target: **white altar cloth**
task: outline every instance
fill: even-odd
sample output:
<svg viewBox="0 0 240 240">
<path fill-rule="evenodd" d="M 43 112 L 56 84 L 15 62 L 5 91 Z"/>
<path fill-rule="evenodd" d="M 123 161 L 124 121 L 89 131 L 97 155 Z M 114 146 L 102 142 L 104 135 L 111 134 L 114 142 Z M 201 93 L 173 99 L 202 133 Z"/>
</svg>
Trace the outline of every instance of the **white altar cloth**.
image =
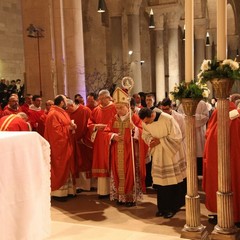
<svg viewBox="0 0 240 240">
<path fill-rule="evenodd" d="M 50 236 L 50 225 L 51 223 L 50 212 L 50 148 L 49 143 L 36 132 L 0 132 L 0 240 L 40 240 Z"/>
</svg>

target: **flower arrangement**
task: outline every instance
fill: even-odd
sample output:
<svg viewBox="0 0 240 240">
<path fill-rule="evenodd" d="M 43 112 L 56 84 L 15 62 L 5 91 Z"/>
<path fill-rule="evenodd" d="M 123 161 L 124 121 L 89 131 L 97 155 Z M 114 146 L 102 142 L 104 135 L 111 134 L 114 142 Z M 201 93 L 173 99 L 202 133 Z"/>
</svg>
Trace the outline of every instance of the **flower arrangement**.
<svg viewBox="0 0 240 240">
<path fill-rule="evenodd" d="M 195 99 L 208 98 L 210 91 L 207 87 L 207 85 L 206 84 L 202 84 L 198 82 L 192 80 L 190 83 L 182 82 L 178 84 L 175 84 L 174 90 L 171 92 L 170 93 L 170 99 L 175 99 L 190 98 Z"/>
<path fill-rule="evenodd" d="M 226 78 L 240 80 L 240 72 L 239 63 L 235 61 L 230 59 L 227 59 L 222 61 L 212 60 L 204 60 L 201 66 L 201 69 L 198 75 L 198 81 L 201 83 L 205 83 L 210 80 L 215 78 L 219 79 L 223 79 Z"/>
</svg>

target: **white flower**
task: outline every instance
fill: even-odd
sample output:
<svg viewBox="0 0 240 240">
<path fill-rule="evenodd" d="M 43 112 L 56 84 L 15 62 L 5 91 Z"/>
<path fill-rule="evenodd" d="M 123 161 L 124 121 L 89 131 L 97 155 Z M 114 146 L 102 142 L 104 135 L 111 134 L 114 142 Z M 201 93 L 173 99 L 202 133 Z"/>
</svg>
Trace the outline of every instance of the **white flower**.
<svg viewBox="0 0 240 240">
<path fill-rule="evenodd" d="M 211 60 L 203 60 L 203 62 L 201 66 L 201 71 L 203 71 L 201 72 L 206 71 L 210 69 L 209 64 L 211 64 Z"/>
<path fill-rule="evenodd" d="M 225 65 L 229 65 L 232 70 L 235 71 L 233 70 L 238 70 L 239 68 L 239 63 L 235 61 L 234 61 L 231 59 L 225 59 L 222 64 Z"/>
<path fill-rule="evenodd" d="M 208 90 L 207 84 L 199 83 L 199 87 L 202 89 L 204 89 Z"/>
<path fill-rule="evenodd" d="M 174 91 L 175 93 L 179 92 L 179 87 L 176 83 L 174 87 Z"/>
<path fill-rule="evenodd" d="M 205 98 L 208 98 L 209 97 L 209 93 L 210 93 L 209 89 L 204 89 L 203 94 L 202 92 L 202 96 Z"/>
</svg>

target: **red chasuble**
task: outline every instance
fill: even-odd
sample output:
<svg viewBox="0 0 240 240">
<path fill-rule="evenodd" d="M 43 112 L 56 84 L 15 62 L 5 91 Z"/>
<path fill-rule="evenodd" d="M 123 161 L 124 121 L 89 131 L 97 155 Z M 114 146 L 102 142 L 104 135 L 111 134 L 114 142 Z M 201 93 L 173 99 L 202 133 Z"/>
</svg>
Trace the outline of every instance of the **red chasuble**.
<svg viewBox="0 0 240 240">
<path fill-rule="evenodd" d="M 145 143 L 142 141 L 138 141 L 132 137 L 132 133 L 130 127 L 130 121 L 129 117 L 122 121 L 116 114 L 115 116 L 110 122 L 104 131 L 109 133 L 105 137 L 110 144 L 110 139 L 113 133 L 121 134 L 124 140 L 119 142 L 113 141 L 111 143 L 111 152 L 110 154 L 112 175 L 113 175 L 115 185 L 117 190 L 119 194 L 123 194 L 127 195 L 133 193 L 134 181 L 134 171 L 136 176 L 140 177 L 141 189 L 145 190 L 145 167 L 146 151 L 139 151 L 139 149 L 147 149 Z M 142 128 L 142 122 L 137 114 L 133 114 L 132 118 L 133 124 L 141 130 Z M 135 145 L 135 140 L 136 142 L 138 146 Z M 132 158 L 134 153 L 134 159 Z"/>
<path fill-rule="evenodd" d="M 76 160 L 77 166 L 77 170 L 76 168 L 77 173 L 82 172 L 87 172 L 87 176 L 90 176 L 90 174 L 92 166 L 92 151 L 93 145 L 90 139 L 87 126 L 88 120 L 91 114 L 91 110 L 88 108 L 82 105 L 78 105 L 78 107 L 74 112 L 70 113 L 69 114 L 70 118 L 74 120 L 74 122 L 77 126 L 77 129 L 75 130 L 74 139 L 74 144 L 75 148 L 74 149 Z"/>
<path fill-rule="evenodd" d="M 93 156 L 92 171 L 92 175 L 95 177 L 109 177 L 109 173 L 110 168 L 109 163 L 109 153 L 106 146 L 108 146 L 110 142 L 104 142 L 103 139 L 103 131 L 99 129 L 96 133 L 95 139 L 93 141 Z M 88 128 L 90 132 L 90 135 L 94 134 L 94 128 L 95 124 L 108 124 L 109 121 L 115 116 L 116 112 L 116 110 L 114 104 L 110 104 L 109 106 L 103 107 L 100 105 L 95 108 L 92 112 L 90 117 L 88 121 Z"/>
<path fill-rule="evenodd" d="M 51 151 L 51 187 L 52 191 L 56 190 L 65 184 L 71 173 L 74 178 L 75 171 L 74 166 L 73 149 L 70 130 L 69 131 L 70 121 L 71 121 L 69 115 L 65 111 L 65 110 L 57 106 L 53 105 L 50 110 L 47 116 L 46 120 L 44 138 L 50 143 Z"/>
<path fill-rule="evenodd" d="M 206 135 L 206 140 L 204 152 L 203 167 L 203 189 L 206 193 L 206 197 L 205 204 L 208 210 L 217 213 L 217 206 L 216 193 L 218 189 L 218 153 L 217 124 L 217 110 L 215 110 L 212 115 L 209 121 L 207 130 Z M 233 197 L 234 219 L 235 223 L 240 221 L 240 177 L 239 173 L 240 165 L 240 154 L 239 150 L 240 142 L 240 119 L 239 117 L 233 120 L 229 120 L 230 128 L 230 161 L 231 177 Z M 236 108 L 234 104 L 230 102 L 230 111 Z"/>
<path fill-rule="evenodd" d="M 40 119 L 40 117 L 44 114 L 44 110 L 37 111 L 35 110 L 29 109 L 28 112 L 29 121 L 31 125 L 33 131 L 38 131 L 38 126 Z"/>
<path fill-rule="evenodd" d="M 18 109 L 14 110 L 8 107 L 8 104 L 4 109 L 2 113 L 2 116 L 4 116 L 12 114 L 16 114 L 22 111 L 20 107 Z"/>
<path fill-rule="evenodd" d="M 29 106 L 27 103 L 23 103 L 25 104 L 21 105 L 22 112 L 26 113 L 28 116 Z"/>
<path fill-rule="evenodd" d="M 15 114 L 13 114 L 5 116 L 0 119 L 0 131 L 29 131 L 29 127 L 27 123 L 23 119 L 19 117 Z"/>
<path fill-rule="evenodd" d="M 37 131 L 40 135 L 44 137 L 45 125 L 46 120 L 47 116 L 48 113 L 44 112 L 40 117 L 38 123 Z"/>
</svg>

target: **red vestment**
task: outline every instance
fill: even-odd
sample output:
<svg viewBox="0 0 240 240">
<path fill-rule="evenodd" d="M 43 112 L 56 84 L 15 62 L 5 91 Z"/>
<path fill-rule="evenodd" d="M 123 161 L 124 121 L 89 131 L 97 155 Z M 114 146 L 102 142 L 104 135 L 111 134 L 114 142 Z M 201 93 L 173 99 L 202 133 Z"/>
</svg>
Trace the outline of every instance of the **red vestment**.
<svg viewBox="0 0 240 240">
<path fill-rule="evenodd" d="M 38 110 L 40 111 L 29 109 L 28 112 L 29 122 L 31 125 L 33 131 L 38 131 L 38 126 L 40 119 L 40 117 L 44 114 L 44 110 Z"/>
<path fill-rule="evenodd" d="M 17 108 L 16 110 L 9 108 L 8 104 L 4 109 L 2 113 L 2 116 L 4 116 L 12 114 L 16 114 L 20 112 L 22 112 L 21 107 Z"/>
<path fill-rule="evenodd" d="M 20 117 L 15 114 L 13 114 L 5 116 L 0 119 L 0 131 L 29 131 L 29 127 L 25 120 L 24 120 Z"/>
<path fill-rule="evenodd" d="M 93 145 L 93 156 L 92 171 L 92 175 L 95 177 L 109 177 L 110 170 L 108 158 L 108 153 L 104 150 L 108 148 L 103 147 L 103 144 L 110 144 L 106 142 L 103 142 L 103 132 L 102 130 L 98 130 L 95 137 Z M 95 124 L 106 124 L 114 117 L 116 113 L 116 109 L 113 103 L 108 105 L 109 106 L 103 107 L 100 105 L 95 108 L 92 112 L 90 117 L 88 121 L 88 127 L 91 135 L 95 132 L 94 128 Z"/>
<path fill-rule="evenodd" d="M 51 148 L 51 187 L 52 191 L 56 190 L 65 184 L 71 173 L 74 181 L 75 174 L 73 153 L 73 149 L 71 137 L 71 133 L 69 129 L 70 125 L 70 118 L 64 109 L 57 106 L 53 105 L 50 110 L 47 116 L 46 120 L 44 136 L 49 143 Z"/>
<path fill-rule="evenodd" d="M 92 111 L 98 106 L 87 106 L 89 105 L 85 106 Z"/>
<path fill-rule="evenodd" d="M 40 135 L 44 137 L 45 125 L 46 120 L 48 112 L 44 112 L 40 117 L 38 121 L 37 131 Z"/>
<path fill-rule="evenodd" d="M 217 206 L 216 193 L 218 190 L 218 149 L 217 126 L 217 110 L 215 110 L 212 115 L 209 121 L 207 130 L 206 135 L 206 140 L 204 152 L 203 167 L 203 189 L 206 193 L 206 197 L 205 204 L 208 210 L 213 212 L 217 212 Z M 239 150 L 240 142 L 240 119 L 239 117 L 233 120 L 229 120 L 230 132 L 230 163 L 231 177 L 231 181 L 233 196 L 234 222 L 240 222 L 240 177 L 239 173 L 240 165 L 240 154 Z M 230 111 L 236 108 L 234 104 L 230 102 Z"/>
<path fill-rule="evenodd" d="M 25 103 L 21 105 L 22 112 L 26 113 L 28 116 L 29 106 L 27 103 Z"/>
<path fill-rule="evenodd" d="M 138 186 L 141 185 L 139 191 L 145 190 L 145 164 L 146 152 L 139 152 L 139 149 L 145 148 L 145 144 L 141 139 L 141 134 L 138 140 L 132 138 L 132 132 L 130 128 L 130 121 L 129 116 L 122 121 L 117 114 L 113 118 L 109 123 L 104 131 L 109 133 L 105 135 L 106 141 L 109 145 L 112 134 L 115 133 L 119 134 L 123 137 L 123 141 L 118 142 L 114 141 L 111 142 L 111 150 L 110 157 L 112 174 L 114 179 L 114 184 L 117 191 L 118 195 L 125 195 L 125 201 L 136 201 L 132 195 L 134 191 L 134 174 L 137 182 L 138 180 Z M 140 130 L 142 129 L 142 122 L 136 113 L 132 115 L 132 121 L 136 127 Z M 138 145 L 136 147 L 135 143 Z"/>
<path fill-rule="evenodd" d="M 92 165 L 92 158 L 93 144 L 90 140 L 90 137 L 88 133 L 88 129 L 87 126 L 88 120 L 91 114 L 91 110 L 83 105 L 79 104 L 77 109 L 73 112 L 69 114 L 70 118 L 74 120 L 74 122 L 77 126 L 74 136 L 75 146 L 75 154 L 77 166 L 77 172 L 87 172 L 88 177 L 91 171 Z"/>
</svg>

